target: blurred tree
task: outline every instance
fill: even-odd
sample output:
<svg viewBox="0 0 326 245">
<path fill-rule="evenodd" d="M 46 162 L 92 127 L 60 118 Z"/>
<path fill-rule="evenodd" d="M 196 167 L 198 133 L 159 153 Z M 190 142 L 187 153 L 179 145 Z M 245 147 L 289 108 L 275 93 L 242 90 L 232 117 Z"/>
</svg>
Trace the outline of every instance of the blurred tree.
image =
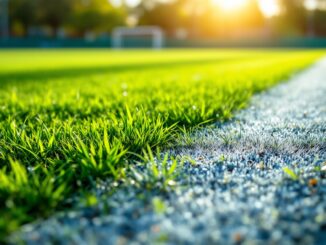
<svg viewBox="0 0 326 245">
<path fill-rule="evenodd" d="M 71 14 L 76 0 L 54 0 L 56 1 L 50 0 L 52 1 L 46 0 L 35 0 L 33 1 L 37 1 L 37 8 L 32 12 L 38 11 L 38 18 L 39 24 L 44 25 L 51 27 L 53 36 L 54 34 L 55 36 L 57 32 L 59 27 L 61 27 L 66 23 L 69 18 Z"/>
<path fill-rule="evenodd" d="M 304 2 L 303 0 L 279 0 L 281 11 L 280 15 L 276 18 L 275 19 L 275 25 L 277 29 L 277 33 L 278 31 L 281 35 L 296 36 L 303 35 L 306 33 L 307 25 L 307 10 L 305 9 Z"/>
<path fill-rule="evenodd" d="M 17 35 L 26 35 L 31 27 L 50 27 L 54 36 L 60 27 L 67 27 L 72 35 L 81 36 L 90 32 L 94 33 L 109 32 L 117 26 L 126 24 L 126 19 L 130 20 L 139 18 L 138 25 L 156 25 L 162 27 L 169 36 L 185 36 L 182 34 L 196 38 L 213 37 L 219 36 L 224 37 L 256 29 L 263 29 L 265 21 L 256 0 L 247 0 L 246 5 L 241 8 L 230 11 L 226 11 L 217 4 L 213 4 L 213 0 L 143 0 L 134 8 L 128 7 L 127 0 L 10 0 L 10 16 L 11 30 Z M 269 25 L 274 28 L 274 32 L 282 36 L 287 35 L 304 35 L 313 28 L 316 35 L 326 35 L 325 19 L 326 11 L 321 9 L 308 12 L 304 5 L 304 0 L 277 0 L 280 5 L 280 14 L 267 21 Z M 326 0 L 319 0 L 319 3 L 326 4 Z"/>
<path fill-rule="evenodd" d="M 314 24 L 316 35 L 321 36 L 326 36 L 326 10 L 324 9 L 325 10 L 319 9 L 321 10 L 316 10 L 314 16 Z"/>
<path fill-rule="evenodd" d="M 197 38 L 203 36 L 201 37 L 206 37 L 206 36 L 211 34 L 212 28 L 215 29 L 217 24 L 219 23 L 213 22 L 214 14 L 212 6 L 212 1 L 210 0 L 192 0 L 188 1 L 184 1 L 184 9 L 185 13 L 188 18 L 188 24 L 189 32 L 191 36 Z"/>
<path fill-rule="evenodd" d="M 10 0 L 9 3 L 9 16 L 12 30 L 14 35 L 27 35 L 28 28 L 36 24 L 37 20 L 37 13 L 36 13 L 38 8 L 37 1 L 35 0 Z"/>
<path fill-rule="evenodd" d="M 185 0 L 177 0 L 170 2 L 156 2 L 155 4 L 147 2 L 146 1 L 142 2 L 138 8 L 141 12 L 139 22 L 140 25 L 154 25 L 159 26 L 166 31 L 167 34 L 173 35 L 177 29 L 183 27 L 186 23 L 186 18 L 182 15 L 181 11 L 184 1 Z"/>
<path fill-rule="evenodd" d="M 126 17 L 126 13 L 122 7 L 118 8 L 114 8 L 109 2 L 108 0 L 75 0 L 76 2 L 74 6 L 73 12 L 70 17 L 69 24 L 74 31 L 80 34 L 84 34 L 88 32 L 94 32 L 92 33 L 103 32 L 109 32 L 116 26 L 120 25 L 124 25 Z"/>
</svg>

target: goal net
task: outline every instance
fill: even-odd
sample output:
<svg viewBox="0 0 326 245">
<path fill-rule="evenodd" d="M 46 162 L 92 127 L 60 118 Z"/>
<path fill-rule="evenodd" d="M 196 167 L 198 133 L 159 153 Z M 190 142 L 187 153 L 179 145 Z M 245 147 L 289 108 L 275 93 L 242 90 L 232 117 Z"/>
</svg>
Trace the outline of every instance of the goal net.
<svg viewBox="0 0 326 245">
<path fill-rule="evenodd" d="M 159 27 L 151 26 L 143 26 L 141 27 L 136 27 L 132 28 L 124 27 L 115 28 L 112 34 L 112 44 L 113 48 L 118 49 L 125 48 L 123 47 L 130 46 L 138 46 L 136 41 L 138 38 L 138 45 L 140 40 L 143 46 L 145 44 L 143 43 L 148 43 L 148 40 L 150 46 L 155 49 L 159 49 L 163 47 L 164 43 L 164 36 L 163 32 Z M 128 41 L 130 45 L 125 45 L 127 44 Z M 134 42 L 130 44 L 131 41 L 132 42 L 133 41 Z"/>
</svg>

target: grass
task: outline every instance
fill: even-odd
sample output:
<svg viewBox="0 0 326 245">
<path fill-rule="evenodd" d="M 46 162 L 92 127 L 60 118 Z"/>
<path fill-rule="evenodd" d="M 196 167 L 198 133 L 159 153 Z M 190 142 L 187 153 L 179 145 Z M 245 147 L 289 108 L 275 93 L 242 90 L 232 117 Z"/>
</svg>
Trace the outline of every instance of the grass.
<svg viewBox="0 0 326 245">
<path fill-rule="evenodd" d="M 169 50 L 160 52 L 146 51 L 131 51 L 117 52 L 105 50 L 22 50 L 0 51 L 0 237 L 0 241 L 23 224 L 46 217 L 56 211 L 74 206 L 69 201 L 74 194 L 85 193 L 96 185 L 97 180 L 104 179 L 115 181 L 124 179 L 129 166 L 143 158 L 148 160 L 152 164 L 153 182 L 163 177 L 167 186 L 172 180 L 176 162 L 162 173 L 156 168 L 153 158 L 149 152 L 159 147 L 174 146 L 179 134 L 187 132 L 197 126 L 206 124 L 213 121 L 225 121 L 231 118 L 234 111 L 244 108 L 253 94 L 265 90 L 311 64 L 324 54 L 322 50 L 208 50 Z M 161 210 L 160 202 L 155 205 Z"/>
</svg>

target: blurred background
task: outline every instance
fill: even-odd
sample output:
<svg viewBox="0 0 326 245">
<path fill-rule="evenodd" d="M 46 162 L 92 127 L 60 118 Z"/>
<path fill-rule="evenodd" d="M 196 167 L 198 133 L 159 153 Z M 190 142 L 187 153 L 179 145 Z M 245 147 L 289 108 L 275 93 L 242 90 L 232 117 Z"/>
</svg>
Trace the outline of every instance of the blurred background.
<svg viewBox="0 0 326 245">
<path fill-rule="evenodd" d="M 161 35 L 160 40 L 156 43 L 157 47 L 190 47 L 247 46 L 262 47 L 269 46 L 304 47 L 326 47 L 326 0 L 0 0 L 0 47 L 116 47 L 153 47 L 153 36 Z"/>
</svg>

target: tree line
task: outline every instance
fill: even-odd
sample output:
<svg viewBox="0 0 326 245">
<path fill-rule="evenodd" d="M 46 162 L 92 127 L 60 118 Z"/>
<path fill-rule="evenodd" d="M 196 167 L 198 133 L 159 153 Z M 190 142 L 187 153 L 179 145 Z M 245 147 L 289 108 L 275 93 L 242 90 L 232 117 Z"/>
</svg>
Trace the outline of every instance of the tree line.
<svg viewBox="0 0 326 245">
<path fill-rule="evenodd" d="M 15 36 L 26 36 L 31 35 L 31 30 L 39 29 L 46 30 L 48 36 L 56 36 L 64 28 L 66 35 L 79 37 L 92 33 L 96 35 L 103 33 L 109 34 L 115 26 L 136 25 L 156 25 L 162 27 L 168 36 L 208 37 L 229 36 L 252 30 L 263 30 L 268 29 L 272 35 L 305 35 L 313 30 L 313 35 L 326 35 L 326 10 L 319 9 L 309 12 L 304 6 L 304 0 L 279 0 L 282 12 L 275 17 L 267 19 L 260 10 L 257 0 L 248 0 L 244 7 L 232 13 L 226 13 L 217 6 L 213 6 L 212 0 L 177 0 L 167 1 L 143 0 L 138 6 L 131 8 L 124 1 L 118 6 L 107 0 L 9 0 L 10 33 Z"/>
</svg>

